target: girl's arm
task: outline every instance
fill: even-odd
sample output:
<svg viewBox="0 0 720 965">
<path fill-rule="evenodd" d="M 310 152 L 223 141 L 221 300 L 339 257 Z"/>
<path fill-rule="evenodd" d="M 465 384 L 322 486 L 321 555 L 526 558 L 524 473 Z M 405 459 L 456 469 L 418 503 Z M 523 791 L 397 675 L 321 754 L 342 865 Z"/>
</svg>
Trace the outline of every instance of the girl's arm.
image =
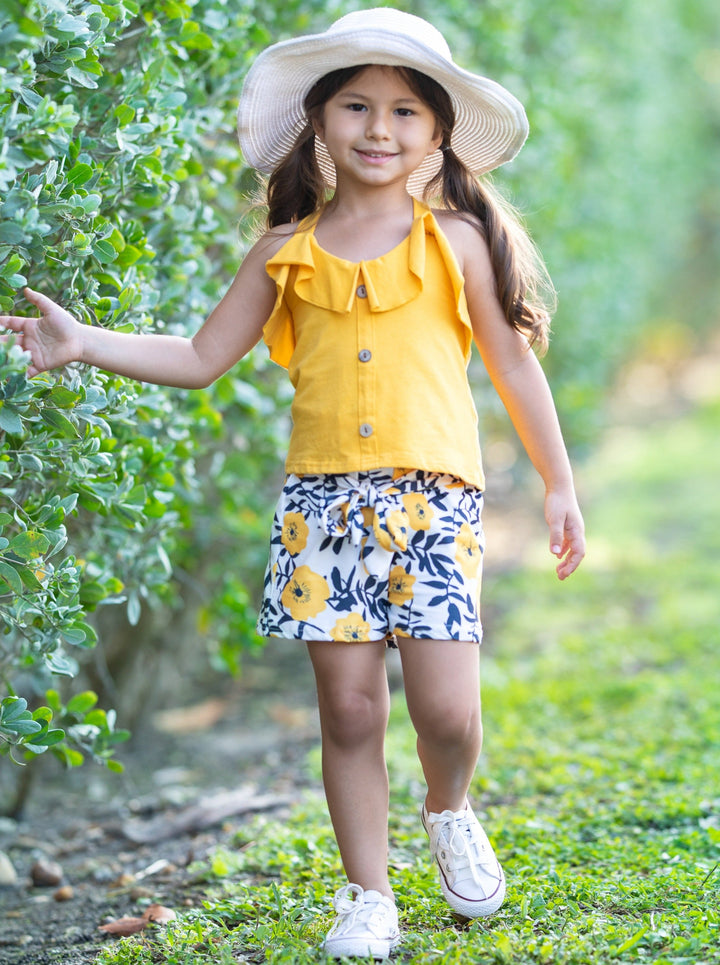
<svg viewBox="0 0 720 965">
<path fill-rule="evenodd" d="M 276 287 L 265 271 L 265 262 L 287 237 L 276 231 L 264 236 L 248 253 L 227 292 L 193 338 L 158 334 L 125 334 L 81 323 L 50 299 L 27 288 L 25 297 L 41 311 L 40 317 L 0 316 L 0 325 L 17 333 L 22 347 L 31 354 L 32 362 L 28 369 L 29 376 L 73 362 L 83 362 L 136 380 L 177 387 L 196 388 L 207 386 L 230 368 L 255 345 L 272 310 L 276 295 Z"/>
<path fill-rule="evenodd" d="M 564 579 L 576 569 L 585 555 L 584 524 L 577 500 L 571 468 L 548 383 L 536 357 L 521 335 L 517 334 L 522 355 L 518 357 L 516 364 L 507 364 L 507 359 L 496 359 L 492 348 L 476 334 L 477 342 L 494 386 L 507 410 L 526 451 L 545 484 L 545 516 L 550 532 L 550 550 L 560 561 L 556 571 L 560 579 Z M 509 327 L 503 317 L 505 328 Z"/>
<path fill-rule="evenodd" d="M 560 561 L 557 568 L 558 577 L 563 580 L 576 569 L 585 555 L 584 525 L 576 496 L 571 468 L 550 389 L 538 360 L 523 336 L 508 324 L 495 294 L 495 283 L 486 244 L 479 232 L 466 222 L 455 219 L 442 225 L 459 258 L 465 279 L 465 290 L 476 343 L 492 382 L 501 399 L 530 458 L 545 484 L 545 516 L 550 532 L 550 550 Z"/>
</svg>

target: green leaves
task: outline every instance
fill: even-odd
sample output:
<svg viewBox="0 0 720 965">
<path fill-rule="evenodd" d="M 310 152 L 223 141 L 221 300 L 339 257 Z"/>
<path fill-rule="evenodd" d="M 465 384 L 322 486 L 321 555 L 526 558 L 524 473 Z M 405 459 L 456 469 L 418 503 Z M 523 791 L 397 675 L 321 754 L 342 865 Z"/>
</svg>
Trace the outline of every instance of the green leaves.
<svg viewBox="0 0 720 965">
<path fill-rule="evenodd" d="M 0 430 L 13 435 L 20 435 L 23 430 L 20 412 L 10 404 L 4 402 L 0 402 Z"/>
<path fill-rule="evenodd" d="M 16 763 L 21 763 L 16 756 L 21 751 L 26 762 L 50 749 L 67 766 L 78 766 L 83 763 L 86 754 L 116 772 L 121 772 L 122 766 L 112 759 L 115 747 L 129 738 L 129 731 L 115 728 L 115 713 L 97 708 L 98 697 L 92 690 L 77 694 L 64 706 L 57 691 L 50 690 L 45 694 L 48 706 L 41 706 L 31 713 L 26 699 L 13 695 L 5 697 L 0 703 L 0 756 L 9 754 Z"/>
<path fill-rule="evenodd" d="M 18 293 L 26 283 L 54 297 L 86 323 L 130 331 L 194 331 L 235 272 L 241 253 L 237 242 L 238 194 L 232 187 L 241 159 L 222 133 L 232 115 L 248 57 L 264 41 L 244 3 L 220 8 L 206 0 L 185 4 L 35 0 L 30 7 L 10 0 L 0 10 L 0 191 L 0 312 L 35 314 Z M 131 384 L 110 374 L 79 366 L 27 380 L 21 348 L 0 342 L 0 680 L 31 682 L 37 693 L 50 675 L 71 687 L 86 651 L 97 643 L 93 612 L 116 604 L 118 624 L 126 629 L 158 604 L 173 600 L 172 565 L 178 563 L 200 584 L 210 650 L 218 666 L 237 668 L 239 650 L 257 643 L 252 633 L 253 612 L 241 572 L 258 565 L 266 536 L 258 521 L 251 539 L 238 540 L 238 509 L 270 498 L 259 484 L 277 465 L 276 444 L 265 441 L 273 426 L 274 382 L 245 405 L 237 404 L 238 392 L 191 394 Z M 253 450 L 253 458 L 224 475 L 209 469 L 227 422 L 228 439 Z M 113 716 L 94 707 L 85 712 L 104 735 L 108 760 L 117 741 Z M 71 766 L 89 755 L 75 742 L 59 742 L 53 749 Z M 228 586 L 212 573 L 201 576 L 206 553 L 219 572 L 229 569 L 225 554 L 231 552 L 235 576 Z M 78 709 L 67 694 L 53 711 L 55 718 Z M 249 381 L 264 363 L 246 362 L 241 376 Z"/>
<path fill-rule="evenodd" d="M 32 715 L 27 709 L 27 702 L 24 698 L 12 697 L 7 697 L 0 704 L 0 733 L 5 734 L 27 735 L 35 733 L 41 730 L 41 725 L 32 719 Z"/>
<path fill-rule="evenodd" d="M 53 714 L 46 708 L 41 708 L 32 714 L 27 708 L 27 701 L 20 697 L 10 696 L 3 699 L 0 705 L 0 755 L 10 745 L 24 749 L 29 755 L 36 755 L 45 752 L 49 747 L 59 744 L 65 737 L 65 733 L 62 729 L 49 727 Z"/>
<path fill-rule="evenodd" d="M 77 428 L 69 418 L 59 411 L 49 408 L 43 408 L 40 414 L 43 421 L 48 425 L 57 431 L 60 436 L 67 438 L 74 438 L 77 434 Z"/>
<path fill-rule="evenodd" d="M 66 183 L 75 186 L 83 185 L 96 175 L 94 169 L 89 163 L 76 163 L 67 173 L 65 177 Z"/>
<path fill-rule="evenodd" d="M 29 560 L 37 557 L 48 550 L 50 543 L 48 539 L 41 533 L 31 530 L 25 530 L 12 538 L 9 543 L 8 548 L 8 552 L 18 557 L 22 560 Z"/>
<path fill-rule="evenodd" d="M 0 578 L 12 592 L 18 595 L 22 594 L 23 590 L 23 582 L 17 568 L 4 560 L 0 558 Z"/>
</svg>

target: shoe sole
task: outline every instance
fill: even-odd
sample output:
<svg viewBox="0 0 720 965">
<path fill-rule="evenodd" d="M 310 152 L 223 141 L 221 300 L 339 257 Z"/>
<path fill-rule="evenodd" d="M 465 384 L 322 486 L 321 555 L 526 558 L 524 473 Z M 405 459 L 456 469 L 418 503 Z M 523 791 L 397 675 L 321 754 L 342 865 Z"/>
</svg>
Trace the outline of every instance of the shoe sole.
<svg viewBox="0 0 720 965">
<path fill-rule="evenodd" d="M 323 944 L 322 949 L 331 958 L 349 957 L 371 957 L 377 960 L 384 960 L 390 957 L 391 952 L 401 941 L 401 935 L 395 938 L 385 941 L 370 941 L 366 939 L 350 938 L 332 940 Z"/>
</svg>

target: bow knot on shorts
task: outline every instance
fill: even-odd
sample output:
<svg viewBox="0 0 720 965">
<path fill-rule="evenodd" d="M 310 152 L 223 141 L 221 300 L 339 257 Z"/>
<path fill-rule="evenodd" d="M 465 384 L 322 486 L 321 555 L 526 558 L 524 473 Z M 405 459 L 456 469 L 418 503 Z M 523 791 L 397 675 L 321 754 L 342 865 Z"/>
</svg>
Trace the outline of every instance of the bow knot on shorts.
<svg viewBox="0 0 720 965">
<path fill-rule="evenodd" d="M 481 521 L 482 491 L 452 476 L 422 471 L 380 469 L 344 474 L 288 476 L 276 508 L 258 630 L 261 635 L 344 642 L 382 640 L 398 636 L 439 640 L 481 641 L 479 602 L 484 541 Z"/>
<path fill-rule="evenodd" d="M 365 480 L 356 487 L 325 496 L 326 504 L 320 515 L 320 527 L 329 536 L 349 539 L 354 547 L 362 546 L 369 537 L 371 531 L 379 547 L 387 552 L 406 551 L 411 530 L 409 517 L 404 505 L 402 492 L 396 486 L 383 490 Z M 382 569 L 383 563 L 381 553 L 366 552 L 364 557 Z"/>
</svg>

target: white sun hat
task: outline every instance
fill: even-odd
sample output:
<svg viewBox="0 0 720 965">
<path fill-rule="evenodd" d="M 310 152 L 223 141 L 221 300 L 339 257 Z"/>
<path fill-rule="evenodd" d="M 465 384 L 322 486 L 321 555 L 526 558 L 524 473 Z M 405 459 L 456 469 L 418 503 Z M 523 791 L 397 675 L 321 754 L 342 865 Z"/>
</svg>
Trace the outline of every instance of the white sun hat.
<svg viewBox="0 0 720 965">
<path fill-rule="evenodd" d="M 307 122 L 302 102 L 313 85 L 324 75 L 336 69 L 365 64 L 413 67 L 442 85 L 452 99 L 456 119 L 451 141 L 452 149 L 474 175 L 482 174 L 514 158 L 527 138 L 528 124 L 523 106 L 508 90 L 492 80 L 472 73 L 455 64 L 443 35 L 432 25 L 415 15 L 384 7 L 354 12 L 342 17 L 322 33 L 282 41 L 267 48 L 256 59 L 245 78 L 238 110 L 238 135 L 245 160 L 262 173 L 270 174 L 290 151 Z M 408 191 L 419 196 L 442 163 L 441 151 L 434 152 L 409 179 Z M 330 186 L 334 185 L 334 167 L 322 142 L 315 142 L 321 169 Z"/>
</svg>

